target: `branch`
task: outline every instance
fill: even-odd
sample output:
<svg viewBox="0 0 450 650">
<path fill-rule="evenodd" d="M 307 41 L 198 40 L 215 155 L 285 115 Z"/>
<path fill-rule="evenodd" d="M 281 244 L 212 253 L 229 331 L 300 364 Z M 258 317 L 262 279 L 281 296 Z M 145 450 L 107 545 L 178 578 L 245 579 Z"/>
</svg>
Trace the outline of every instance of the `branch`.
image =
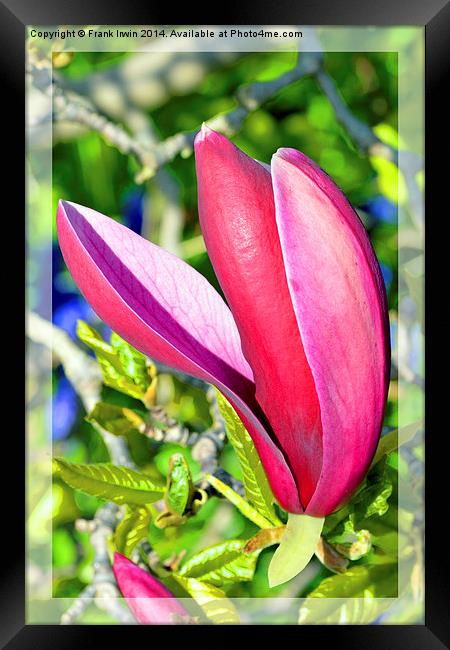
<svg viewBox="0 0 450 650">
<path fill-rule="evenodd" d="M 186 427 L 167 414 L 160 405 L 149 409 L 152 419 L 156 420 L 162 427 L 147 426 L 141 433 L 159 442 L 173 443 L 192 448 L 192 456 L 200 465 L 203 474 L 212 473 L 216 470 L 218 462 L 217 458 L 225 443 L 226 435 L 224 423 L 219 411 L 214 387 L 209 386 L 206 391 L 206 397 L 210 405 L 210 411 L 213 421 L 211 427 L 200 433 L 191 431 Z"/>
<path fill-rule="evenodd" d="M 99 398 L 102 381 L 102 375 L 97 363 L 77 346 L 66 332 L 33 312 L 27 312 L 27 336 L 36 343 L 46 346 L 63 366 L 67 377 L 80 397 L 87 412 L 91 410 Z"/>
<path fill-rule="evenodd" d="M 65 331 L 33 312 L 27 312 L 27 336 L 35 342 L 46 346 L 63 366 L 65 374 L 80 397 L 86 412 L 89 413 L 100 399 L 100 394 L 102 383 L 102 377 L 100 369 L 94 359 L 80 349 L 72 340 Z M 124 440 L 111 434 L 94 422 L 94 427 L 102 437 L 109 452 L 113 463 L 130 467 L 133 466 Z"/>
<path fill-rule="evenodd" d="M 78 123 L 100 134 L 106 141 L 115 146 L 123 153 L 133 155 L 141 166 L 146 167 L 153 164 L 153 156 L 121 126 L 111 121 L 97 111 L 89 101 L 73 92 L 67 92 L 58 85 L 57 81 L 53 79 L 53 96 L 54 120 Z"/>
<path fill-rule="evenodd" d="M 346 129 L 350 135 L 364 152 L 368 152 L 373 145 L 382 145 L 386 147 L 385 155 L 392 157 L 394 153 L 391 147 L 384 145 L 374 133 L 371 128 L 354 116 L 342 99 L 334 82 L 330 76 L 322 68 L 315 75 L 318 83 L 327 97 L 333 107 L 337 118 Z"/>
<path fill-rule="evenodd" d="M 124 153 L 133 155 L 142 168 L 136 180 L 142 182 L 154 176 L 158 169 L 175 158 L 178 154 L 189 155 L 192 151 L 194 140 L 198 129 L 189 132 L 177 134 L 160 143 L 145 147 L 131 136 L 120 126 L 111 122 L 97 111 L 88 101 L 72 91 L 65 91 L 54 78 L 53 82 L 54 104 L 54 119 L 79 123 L 97 132 Z M 315 72 L 320 64 L 322 54 L 303 54 L 296 68 L 273 80 L 262 82 L 257 82 L 239 90 L 237 95 L 238 107 L 228 113 L 211 118 L 207 123 L 212 128 L 230 136 L 238 130 L 249 113 L 253 112 L 278 91 L 289 84 Z"/>
<path fill-rule="evenodd" d="M 108 503 L 98 509 L 92 521 L 78 520 L 76 526 L 78 530 L 90 532 L 90 541 L 94 549 L 94 560 L 93 564 L 94 574 L 92 584 L 85 588 L 61 617 L 61 624 L 73 624 L 82 614 L 93 600 L 98 608 L 106 612 L 120 623 L 136 623 L 131 613 L 122 603 L 120 599 L 120 593 L 116 585 L 115 577 L 111 568 L 108 552 L 108 540 L 115 530 L 117 521 L 118 507 L 114 504 Z"/>
<path fill-rule="evenodd" d="M 422 161 L 420 157 L 412 152 L 404 151 L 400 152 L 393 147 L 381 141 L 372 130 L 372 129 L 354 115 L 344 102 L 332 78 L 326 73 L 324 69 L 320 68 L 315 75 L 317 81 L 333 107 L 337 119 L 346 129 L 351 137 L 363 152 L 369 155 L 381 156 L 399 166 L 399 154 L 402 159 L 402 169 L 407 187 L 412 216 L 416 225 L 420 230 L 423 226 L 422 217 L 423 198 L 415 177 L 422 167 Z"/>
</svg>

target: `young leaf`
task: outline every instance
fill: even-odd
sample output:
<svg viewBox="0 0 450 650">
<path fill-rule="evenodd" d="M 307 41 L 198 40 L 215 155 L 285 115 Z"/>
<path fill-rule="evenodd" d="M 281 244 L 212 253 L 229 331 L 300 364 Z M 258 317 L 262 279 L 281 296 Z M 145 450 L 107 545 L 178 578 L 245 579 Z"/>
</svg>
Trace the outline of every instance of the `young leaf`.
<svg viewBox="0 0 450 650">
<path fill-rule="evenodd" d="M 177 581 L 190 595 L 197 603 L 201 607 L 208 619 L 217 624 L 238 624 L 240 621 L 238 613 L 232 602 L 228 599 L 223 591 L 213 585 L 204 583 L 196 579 L 179 575 L 175 573 L 173 576 Z"/>
<path fill-rule="evenodd" d="M 191 473 L 187 462 L 182 454 L 174 454 L 170 459 L 167 491 L 165 497 L 166 506 L 169 511 L 174 514 L 183 515 L 192 497 L 194 491 Z"/>
<path fill-rule="evenodd" d="M 164 486 L 156 484 L 145 475 L 122 466 L 116 466 L 110 463 L 84 464 L 71 463 L 61 458 L 54 458 L 53 463 L 53 470 L 55 474 L 73 488 L 81 490 L 91 495 L 111 501 L 120 505 L 124 504 L 133 505 L 142 505 L 151 503 L 161 499 L 164 492 Z"/>
<path fill-rule="evenodd" d="M 133 410 L 104 402 L 98 402 L 90 413 L 86 419 L 90 422 L 95 422 L 109 432 L 115 435 L 125 435 L 134 430 L 140 431 L 145 427 L 145 423 L 142 417 L 133 411 Z"/>
<path fill-rule="evenodd" d="M 331 577 L 324 579 L 312 592 L 308 594 L 308 598 L 355 598 L 370 597 L 375 598 L 379 597 L 392 598 L 397 596 L 397 563 L 384 562 L 386 563 L 369 564 L 354 566 L 344 574 L 335 575 Z"/>
<path fill-rule="evenodd" d="M 146 358 L 143 354 L 136 350 L 114 332 L 112 332 L 110 339 L 110 343 L 113 349 L 116 353 L 126 376 L 132 378 L 135 384 L 141 388 L 144 393 L 148 389 L 150 381 Z"/>
<path fill-rule="evenodd" d="M 386 458 L 382 457 L 380 461 L 370 469 L 366 478 L 350 501 L 342 508 L 326 518 L 323 533 L 324 537 L 331 543 L 338 541 L 340 536 L 350 529 L 354 531 L 366 529 L 371 533 L 376 521 L 385 516 L 389 511 L 390 507 L 389 503 L 393 492 L 395 480 L 395 471 L 387 465 Z"/>
<path fill-rule="evenodd" d="M 244 516 L 261 528 L 271 528 L 272 524 L 266 519 L 245 500 L 230 487 L 221 481 L 215 476 L 207 474 L 205 477 L 215 490 L 221 494 L 237 507 Z"/>
<path fill-rule="evenodd" d="M 355 496 L 351 502 L 351 506 L 355 514 L 356 519 L 362 519 L 376 515 L 381 516 L 385 514 L 390 506 L 388 502 L 393 490 L 393 481 L 392 472 L 386 463 L 386 459 L 380 462 L 369 472 L 365 483 Z"/>
<path fill-rule="evenodd" d="M 373 460 L 371 465 L 371 469 L 386 455 L 398 449 L 403 444 L 412 439 L 423 424 L 424 421 L 420 420 L 414 423 L 397 430 L 392 431 L 381 437 Z"/>
<path fill-rule="evenodd" d="M 218 586 L 229 583 L 248 581 L 252 580 L 260 550 L 249 554 L 244 554 L 243 550 L 246 545 L 246 540 L 235 539 L 223 542 L 204 549 L 189 559 L 178 572 L 180 576 L 195 578 L 206 583 Z"/>
<path fill-rule="evenodd" d="M 366 529 L 355 529 L 352 518 L 345 521 L 344 528 L 340 534 L 335 534 L 329 539 L 334 545 L 336 551 L 346 558 L 353 560 L 357 560 L 366 555 L 371 550 L 372 540 L 370 532 Z"/>
<path fill-rule="evenodd" d="M 147 366 L 147 358 L 113 333 L 111 337 L 111 344 L 104 342 L 96 330 L 80 319 L 77 324 L 77 335 L 84 343 L 94 351 L 100 366 L 105 384 L 132 397 L 139 399 L 147 406 L 154 398 L 155 384 L 156 380 L 154 366 Z"/>
<path fill-rule="evenodd" d="M 325 579 L 312 591 L 304 601 L 299 612 L 299 624 L 319 623 L 324 624 L 353 624 L 372 623 L 385 610 L 390 606 L 392 601 L 386 600 L 397 596 L 397 564 L 386 564 L 362 565 L 352 567 L 343 574 L 339 574 Z"/>
<path fill-rule="evenodd" d="M 277 526 L 282 525 L 274 511 L 273 504 L 274 498 L 260 460 L 252 440 L 240 419 L 229 402 L 220 392 L 216 391 L 219 409 L 225 423 L 228 440 L 235 450 L 241 466 L 246 497 L 254 506 L 272 525 Z"/>
<path fill-rule="evenodd" d="M 127 507 L 124 517 L 117 527 L 114 536 L 114 541 L 115 549 L 120 553 L 131 559 L 132 552 L 141 541 L 147 538 L 149 525 L 151 520 L 151 512 L 144 506 L 139 506 L 135 507 Z"/>
<path fill-rule="evenodd" d="M 270 587 L 277 586 L 293 578 L 301 572 L 309 562 L 314 554 L 321 535 L 324 522 L 324 518 L 312 517 L 304 514 L 298 515 L 289 514 L 285 532 L 278 547 L 273 556 L 269 566 L 268 577 Z"/>
</svg>

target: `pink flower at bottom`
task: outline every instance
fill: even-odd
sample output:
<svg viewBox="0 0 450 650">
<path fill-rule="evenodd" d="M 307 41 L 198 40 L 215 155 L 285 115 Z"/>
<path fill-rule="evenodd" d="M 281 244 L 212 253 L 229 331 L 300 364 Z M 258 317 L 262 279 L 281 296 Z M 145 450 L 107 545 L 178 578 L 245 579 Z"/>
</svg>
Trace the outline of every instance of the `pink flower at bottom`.
<svg viewBox="0 0 450 650">
<path fill-rule="evenodd" d="M 172 593 L 158 580 L 122 555 L 116 552 L 114 556 L 113 569 L 119 588 L 138 623 L 145 624 L 171 624 L 190 621 L 190 616 L 186 609 L 180 604 Z"/>
</svg>

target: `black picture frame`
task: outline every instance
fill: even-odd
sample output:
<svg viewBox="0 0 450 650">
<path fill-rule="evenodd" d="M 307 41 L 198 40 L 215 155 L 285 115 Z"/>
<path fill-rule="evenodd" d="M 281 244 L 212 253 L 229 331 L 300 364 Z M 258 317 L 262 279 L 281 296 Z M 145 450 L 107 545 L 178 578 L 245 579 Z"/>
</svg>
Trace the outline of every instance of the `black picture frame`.
<svg viewBox="0 0 450 650">
<path fill-rule="evenodd" d="M 448 519 L 448 475 L 445 445 L 448 434 L 445 418 L 440 421 L 448 391 L 439 370 L 445 370 L 445 337 L 448 319 L 442 316 L 443 307 L 434 303 L 431 290 L 445 277 L 446 243 L 441 230 L 446 213 L 438 208 L 448 185 L 448 162 L 441 161 L 439 154 L 448 117 L 444 104 L 448 85 L 450 6 L 442 0 L 412 0 L 408 2 L 388 0 L 353 0 L 302 2 L 295 7 L 287 0 L 256 6 L 240 1 L 239 8 L 223 5 L 223 16 L 212 16 L 190 5 L 176 10 L 145 2 L 103 2 L 75 3 L 68 0 L 7 0 L 0 3 L 0 27 L 2 54 L 0 61 L 3 83 L 3 106 L 8 111 L 3 123 L 14 142 L 4 151 L 10 173 L 11 185 L 4 193 L 4 217 L 14 214 L 18 233 L 10 236 L 20 238 L 23 232 L 20 226 L 23 158 L 20 143 L 23 132 L 24 103 L 25 25 L 79 24 L 160 24 L 176 22 L 180 24 L 242 24 L 365 25 L 425 25 L 426 44 L 426 212 L 428 216 L 426 230 L 426 288 L 427 328 L 426 361 L 427 376 L 426 397 L 427 440 L 426 484 L 426 582 L 425 625 L 357 626 L 306 626 L 292 630 L 303 647 L 313 641 L 326 644 L 329 638 L 330 647 L 434 650 L 450 646 L 448 582 L 448 538 L 444 536 L 444 520 Z M 166 643 L 171 643 L 181 632 L 186 643 L 203 634 L 215 635 L 211 629 L 189 626 L 181 628 L 150 630 L 143 626 L 66 626 L 25 625 L 24 466 L 25 443 L 16 419 L 4 434 L 9 436 L 4 461 L 8 465 L 14 486 L 14 501 L 11 487 L 5 490 L 8 511 L 3 520 L 0 602 L 0 645 L 9 649 L 85 648 L 155 642 L 155 635 L 163 635 Z M 219 633 L 222 643 L 237 642 L 236 630 L 224 626 Z M 7 367 L 17 367 L 17 349 Z M 7 286 L 6 299 L 11 299 L 14 292 Z M 20 384 L 15 393 L 20 395 Z M 286 639 L 284 630 L 280 639 Z M 17 187 L 12 191 L 14 179 Z"/>
</svg>

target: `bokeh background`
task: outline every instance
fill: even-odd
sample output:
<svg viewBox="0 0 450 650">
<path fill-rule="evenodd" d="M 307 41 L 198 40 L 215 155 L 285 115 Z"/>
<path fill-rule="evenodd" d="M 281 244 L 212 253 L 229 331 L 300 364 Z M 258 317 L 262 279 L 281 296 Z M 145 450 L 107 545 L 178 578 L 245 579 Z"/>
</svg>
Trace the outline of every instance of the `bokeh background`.
<svg viewBox="0 0 450 650">
<path fill-rule="evenodd" d="M 87 105 L 128 132 L 139 142 L 153 144 L 180 132 L 196 130 L 203 121 L 235 109 L 239 90 L 256 81 L 272 81 L 297 66 L 299 54 L 294 52 L 222 53 L 175 53 L 65 52 L 53 56 L 54 75 L 63 91 L 86 99 Z M 278 147 L 295 147 L 311 157 L 335 180 L 359 214 L 367 230 L 380 263 L 388 295 L 392 343 L 396 351 L 398 312 L 398 205 L 407 200 L 407 189 L 394 164 L 354 141 L 315 77 L 307 76 L 282 88 L 260 107 L 249 113 L 231 140 L 247 154 L 267 164 Z M 53 216 L 60 198 L 95 208 L 178 255 L 204 275 L 220 291 L 205 249 L 198 222 L 195 168 L 191 149 L 187 148 L 149 179 L 134 155 L 113 144 L 106 131 L 96 130 L 63 116 L 53 124 Z M 400 146 L 398 134 L 398 62 L 396 52 L 324 53 L 323 68 L 334 83 L 345 106 L 385 144 L 396 149 Z M 54 597 L 76 597 L 93 578 L 93 551 L 88 533 L 76 529 L 76 519 L 92 519 L 100 502 L 57 481 L 54 485 L 52 545 Z M 75 462 L 91 463 L 110 460 L 103 440 L 87 421 L 82 403 L 60 365 L 54 364 L 52 394 L 52 426 L 53 454 Z M 163 559 L 187 548 L 190 554 L 220 539 L 251 536 L 255 527 L 230 505 L 212 497 L 197 517 L 176 530 L 152 530 L 149 539 Z M 52 321 L 76 341 L 76 323 L 79 318 L 96 327 L 108 339 L 108 331 L 81 296 L 63 262 L 54 230 L 52 244 Z M 204 392 L 163 371 L 159 379 L 158 400 L 170 415 L 194 431 L 202 431 L 212 424 Z M 330 572 L 315 559 L 290 588 L 278 587 L 280 597 L 306 596 Z M 264 597 L 276 595 L 266 582 L 271 550 L 261 555 L 253 582 L 236 586 L 233 597 Z M 169 456 L 178 448 L 172 444 L 153 449 L 151 462 L 141 440 L 134 440 L 131 451 L 135 463 L 148 468 L 149 462 L 165 475 Z M 398 425 L 398 371 L 394 363 L 385 422 L 386 431 Z M 407 362 L 415 376 L 421 376 L 421 328 L 415 325 Z M 420 384 L 405 396 L 407 418 L 413 421 L 421 417 Z M 233 450 L 226 444 L 221 456 L 221 465 L 239 479 L 239 467 Z M 30 233 L 34 249 L 48 255 L 48 245 L 42 232 Z M 31 309 L 41 312 L 49 296 L 30 290 Z M 82 622 L 109 622 L 108 614 L 88 608 Z M 43 494 L 32 516 L 32 525 L 39 531 L 39 510 L 47 507 Z M 126 398 L 110 390 L 109 399 L 125 405 Z M 41 422 L 43 436 L 49 436 L 49 413 Z M 39 255 L 34 255 L 35 283 L 39 286 Z M 190 459 L 194 475 L 200 468 Z"/>
</svg>

